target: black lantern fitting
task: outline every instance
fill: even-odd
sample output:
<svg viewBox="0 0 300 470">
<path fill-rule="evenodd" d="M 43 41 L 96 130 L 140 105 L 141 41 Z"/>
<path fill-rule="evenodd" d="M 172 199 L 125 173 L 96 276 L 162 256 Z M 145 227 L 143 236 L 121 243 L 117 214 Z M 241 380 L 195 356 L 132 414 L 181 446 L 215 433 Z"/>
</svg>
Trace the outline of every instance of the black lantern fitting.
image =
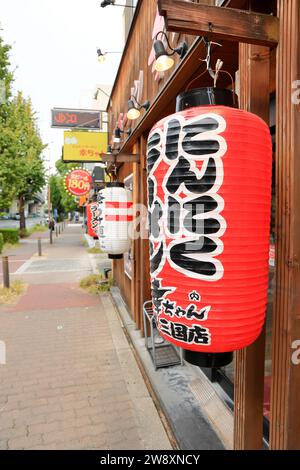
<svg viewBox="0 0 300 470">
<path fill-rule="evenodd" d="M 121 134 L 127 134 L 129 136 L 131 135 L 132 131 L 131 129 L 124 131 L 123 131 L 118 127 L 117 126 L 114 132 L 114 143 L 120 143 L 121 141 Z"/>
<path fill-rule="evenodd" d="M 122 54 L 122 51 L 107 51 L 103 52 L 99 47 L 97 50 L 98 60 L 100 63 L 104 63 L 106 59 L 106 55 L 109 54 Z"/>
<path fill-rule="evenodd" d="M 134 120 L 140 117 L 140 109 L 144 108 L 147 112 L 150 106 L 150 102 L 147 100 L 142 104 L 139 103 L 136 98 L 132 95 L 129 100 L 128 103 L 128 107 L 127 118 L 130 120 Z"/>
<path fill-rule="evenodd" d="M 117 6 L 129 8 L 135 9 L 135 6 L 131 5 L 125 5 L 117 4 L 116 5 L 115 0 L 103 0 L 100 5 L 103 9 L 104 8 L 107 6 Z"/>
<path fill-rule="evenodd" d="M 188 44 L 184 41 L 177 47 L 175 49 L 171 47 L 167 36 L 165 32 L 161 31 L 157 33 L 153 47 L 155 52 L 155 69 L 159 72 L 163 72 L 169 70 L 174 64 L 174 60 L 172 56 L 176 53 L 180 56 L 181 60 L 186 54 L 188 49 Z M 158 39 L 159 34 L 164 35 L 166 39 L 167 44 L 169 48 L 172 52 L 168 53 L 162 41 Z"/>
</svg>

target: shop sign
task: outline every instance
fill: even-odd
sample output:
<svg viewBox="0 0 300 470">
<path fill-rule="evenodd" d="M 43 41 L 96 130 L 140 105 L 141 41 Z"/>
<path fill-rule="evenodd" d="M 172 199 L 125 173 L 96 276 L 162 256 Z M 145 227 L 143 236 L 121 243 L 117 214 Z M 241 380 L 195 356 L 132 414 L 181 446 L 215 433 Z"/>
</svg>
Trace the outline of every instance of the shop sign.
<svg viewBox="0 0 300 470">
<path fill-rule="evenodd" d="M 86 163 L 91 162 L 101 162 L 101 153 L 106 153 L 107 147 L 107 132 L 87 132 L 65 131 L 64 136 L 63 161 L 66 162 L 82 162 Z"/>
<path fill-rule="evenodd" d="M 60 108 L 55 108 L 51 110 L 51 127 L 58 128 L 68 128 L 89 129 L 100 130 L 102 126 L 101 117 L 102 116 L 101 111 L 89 110 L 79 110 Z"/>
<path fill-rule="evenodd" d="M 91 191 L 92 187 L 92 178 L 89 172 L 85 170 L 81 169 L 70 170 L 66 176 L 64 181 L 64 185 L 66 190 L 70 194 L 74 196 L 80 197 L 86 195 Z"/>
</svg>

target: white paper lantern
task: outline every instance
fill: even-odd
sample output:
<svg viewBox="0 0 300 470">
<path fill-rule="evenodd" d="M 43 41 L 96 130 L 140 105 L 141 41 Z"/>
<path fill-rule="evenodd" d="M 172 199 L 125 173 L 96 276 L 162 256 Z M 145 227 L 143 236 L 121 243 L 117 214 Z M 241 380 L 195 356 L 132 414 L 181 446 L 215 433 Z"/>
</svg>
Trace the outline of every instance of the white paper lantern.
<svg viewBox="0 0 300 470">
<path fill-rule="evenodd" d="M 119 182 L 107 183 L 107 188 L 101 190 L 98 195 L 99 213 L 99 227 L 98 232 L 100 248 L 103 252 L 108 253 L 109 258 L 114 259 L 118 259 L 122 258 L 124 253 L 129 251 L 131 243 L 131 226 L 133 218 L 133 212 L 132 191 L 125 189 L 124 184 Z"/>
</svg>

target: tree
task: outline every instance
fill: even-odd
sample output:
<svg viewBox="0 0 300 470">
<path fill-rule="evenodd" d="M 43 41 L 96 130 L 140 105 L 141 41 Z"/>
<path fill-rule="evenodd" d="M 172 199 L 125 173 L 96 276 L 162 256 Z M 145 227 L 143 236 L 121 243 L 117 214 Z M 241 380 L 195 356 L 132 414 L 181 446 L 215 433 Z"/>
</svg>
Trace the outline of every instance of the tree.
<svg viewBox="0 0 300 470">
<path fill-rule="evenodd" d="M 68 171 L 74 167 L 74 164 L 66 164 L 59 160 L 56 163 L 57 174 L 50 177 L 50 189 L 51 203 L 53 208 L 56 208 L 59 214 L 62 214 L 74 211 L 78 209 L 78 204 L 74 196 L 69 195 L 66 191 L 64 187 L 64 179 Z"/>
<path fill-rule="evenodd" d="M 10 135 L 9 143 L 10 147 L 10 161 L 7 163 L 10 170 L 13 182 L 15 196 L 18 197 L 20 218 L 20 230 L 26 230 L 26 222 L 24 210 L 26 199 L 30 199 L 36 192 L 41 190 L 45 183 L 45 171 L 41 155 L 43 150 L 46 146 L 43 143 L 38 132 L 35 118 L 30 99 L 26 100 L 20 91 L 17 96 L 12 100 L 9 113 L 7 119 L 7 125 Z"/>
<path fill-rule="evenodd" d="M 10 65 L 9 54 L 11 47 L 4 43 L 3 39 L 0 37 L 0 91 L 1 93 L 0 98 L 1 100 L 0 113 L 1 123 L 5 117 L 7 111 L 8 106 L 9 108 L 9 102 L 11 95 L 11 87 L 13 80 L 13 75 L 10 69 Z"/>
<path fill-rule="evenodd" d="M 45 182 L 43 163 L 41 157 L 41 153 L 45 147 L 43 144 L 37 129 L 36 121 L 30 99 L 24 99 L 20 91 L 16 97 L 12 97 L 11 85 L 14 77 L 10 71 L 10 65 L 9 56 L 10 46 L 6 45 L 0 36 L 0 209 L 8 209 L 15 198 L 19 200 L 20 225 L 20 229 L 25 230 L 26 226 L 24 211 L 24 207 L 26 199 L 31 197 L 42 188 Z"/>
<path fill-rule="evenodd" d="M 7 125 L 7 120 L 10 110 L 11 86 L 13 79 L 13 75 L 10 71 L 10 63 L 9 58 L 10 46 L 4 43 L 3 39 L 0 36 L 0 211 L 9 208 L 14 197 L 13 175 L 11 169 L 8 164 L 10 157 L 9 147 L 12 138 L 11 133 Z"/>
</svg>

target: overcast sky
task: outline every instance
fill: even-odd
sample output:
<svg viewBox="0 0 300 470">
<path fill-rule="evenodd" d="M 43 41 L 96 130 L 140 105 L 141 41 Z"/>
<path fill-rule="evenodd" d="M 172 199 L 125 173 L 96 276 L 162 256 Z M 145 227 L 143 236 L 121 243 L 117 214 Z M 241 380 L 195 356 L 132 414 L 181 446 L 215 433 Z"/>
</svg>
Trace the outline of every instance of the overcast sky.
<svg viewBox="0 0 300 470">
<path fill-rule="evenodd" d="M 93 104 L 92 99 L 97 84 L 112 84 L 114 79 L 121 54 L 113 54 L 107 57 L 105 64 L 99 64 L 96 51 L 98 47 L 106 51 L 121 51 L 123 47 L 123 8 L 111 6 L 100 8 L 100 0 L 0 0 L 0 24 L 2 29 L 0 33 L 6 42 L 12 46 L 11 59 L 15 77 L 14 90 L 23 90 L 24 96 L 30 96 L 37 114 L 42 137 L 45 143 L 49 143 L 49 150 L 45 150 L 45 158 L 51 158 L 51 166 L 60 156 L 63 143 L 63 131 L 50 128 L 50 111 L 52 107 L 90 108 Z M 124 0 L 117 2 L 124 5 Z"/>
</svg>

